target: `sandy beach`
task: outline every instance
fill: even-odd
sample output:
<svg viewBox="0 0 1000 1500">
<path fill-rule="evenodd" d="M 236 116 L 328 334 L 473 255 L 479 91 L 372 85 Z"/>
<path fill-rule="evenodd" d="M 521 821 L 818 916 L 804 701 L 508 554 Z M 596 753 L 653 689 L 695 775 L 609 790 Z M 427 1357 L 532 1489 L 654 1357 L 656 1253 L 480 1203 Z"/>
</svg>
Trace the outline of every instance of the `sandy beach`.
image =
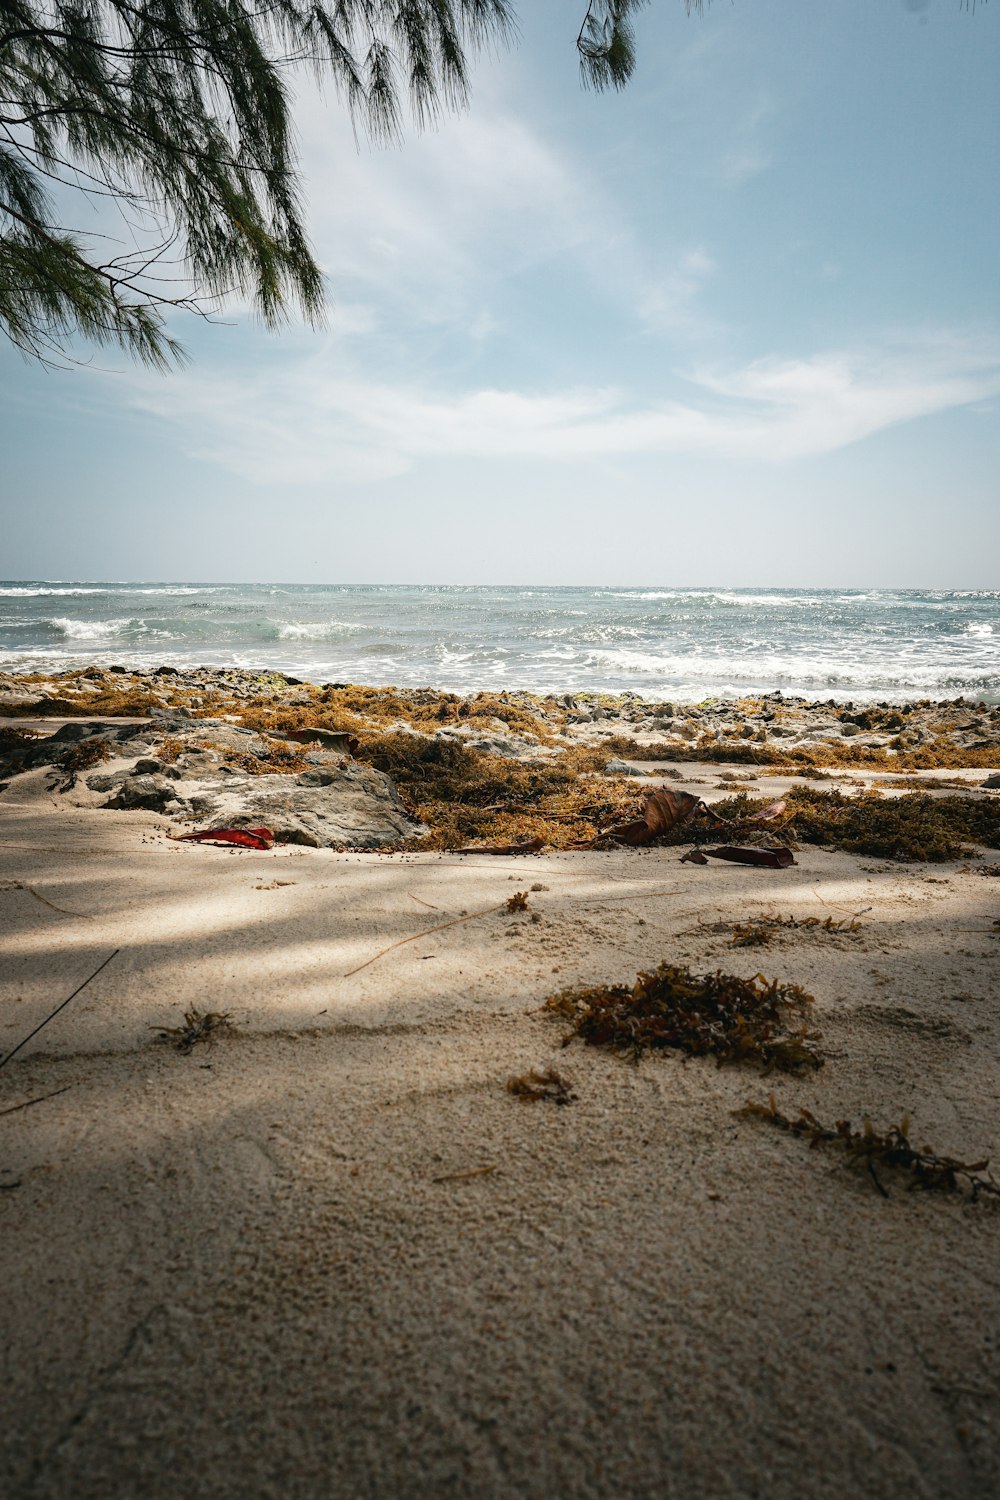
<svg viewBox="0 0 1000 1500">
<path fill-rule="evenodd" d="M 733 1114 L 749 1100 L 886 1130 L 909 1114 L 913 1140 L 971 1164 L 1000 1157 L 997 988 L 1000 851 L 975 847 L 960 858 L 905 862 L 797 841 L 789 869 L 682 863 L 680 846 L 547 848 L 536 856 L 360 851 L 287 843 L 257 851 L 175 842 L 180 822 L 151 807 L 108 808 L 108 795 L 41 765 L 10 776 L 0 794 L 1 1049 L 5 1055 L 114 952 L 103 971 L 0 1071 L 0 1240 L 6 1297 L 0 1485 L 10 1497 L 613 1497 L 987 1498 L 998 1491 L 1000 1201 L 967 1191 L 913 1192 L 903 1171 L 873 1178 L 844 1166 L 843 1153 Z M 825 1066 L 791 1075 L 661 1051 L 632 1059 L 574 1040 L 543 1002 L 563 988 L 622 983 L 665 960 L 700 973 L 766 974 L 810 992 Z M 807 768 L 678 758 L 633 761 L 646 786 L 682 786 L 715 806 L 751 774 L 753 798 L 785 799 Z M 991 756 L 964 749 L 950 769 L 910 769 L 910 781 L 992 803 Z M 8 725 L 33 740 L 80 716 L 8 696 Z M 522 1102 L 507 1079 L 550 1067 L 567 1080 L 572 1103 Z M 230 1028 L 182 1052 L 163 1030 L 182 1026 L 185 1011 L 228 1013 Z M 853 753 L 823 775 L 850 795 L 896 778 Z M 553 733 L 598 741 L 608 722 L 579 703 Z M 772 917 L 792 918 L 755 947 L 734 944 L 736 929 Z M 673 731 L 631 726 L 637 746 Z M 995 710 L 966 732 L 989 739 Z"/>
</svg>

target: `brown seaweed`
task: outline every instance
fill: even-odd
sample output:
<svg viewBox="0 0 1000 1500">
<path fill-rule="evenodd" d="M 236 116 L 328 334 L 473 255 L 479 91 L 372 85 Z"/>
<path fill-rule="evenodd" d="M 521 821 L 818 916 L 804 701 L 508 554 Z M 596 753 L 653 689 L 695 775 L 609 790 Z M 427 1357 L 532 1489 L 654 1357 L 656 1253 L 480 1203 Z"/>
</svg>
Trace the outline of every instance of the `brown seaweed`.
<svg viewBox="0 0 1000 1500">
<path fill-rule="evenodd" d="M 731 940 L 732 945 L 738 947 L 767 946 L 778 932 L 785 930 L 804 930 L 842 934 L 859 932 L 863 926 L 857 918 L 846 918 L 838 920 L 828 916 L 825 920 L 817 917 L 796 918 L 791 915 L 784 917 L 779 914 L 764 914 L 754 920 L 740 925 L 733 929 Z"/>
<path fill-rule="evenodd" d="M 570 1081 L 552 1067 L 542 1070 L 531 1069 L 526 1074 L 509 1076 L 506 1085 L 507 1091 L 525 1103 L 545 1101 L 564 1106 L 576 1100 L 577 1096 L 572 1090 Z"/>
<path fill-rule="evenodd" d="M 807 1029 L 806 1018 L 814 998 L 797 985 L 785 984 L 756 975 L 748 979 L 720 972 L 697 976 L 687 969 L 664 962 L 652 972 L 641 972 L 633 985 L 598 986 L 564 990 L 546 1000 L 544 1008 L 572 1023 L 567 1042 L 575 1036 L 590 1044 L 608 1047 L 636 1058 L 649 1048 L 673 1048 L 691 1055 L 714 1055 L 720 1063 L 753 1062 L 767 1071 L 775 1068 L 792 1072 L 820 1067 L 824 1058 L 816 1045 L 820 1034 Z"/>
<path fill-rule="evenodd" d="M 156 1031 L 162 1040 L 171 1040 L 180 1052 L 188 1054 L 197 1043 L 214 1040 L 217 1035 L 234 1030 L 229 1012 L 200 1012 L 196 1009 L 185 1011 L 183 1025 L 176 1027 L 157 1026 L 149 1028 Z"/>
<path fill-rule="evenodd" d="M 917 1148 L 910 1142 L 910 1117 L 905 1113 L 898 1124 L 881 1133 L 876 1131 L 869 1117 L 865 1115 L 859 1128 L 844 1120 L 836 1121 L 832 1126 L 823 1124 L 807 1108 L 801 1108 L 798 1117 L 793 1119 L 778 1111 L 773 1092 L 765 1105 L 751 1100 L 734 1113 L 739 1117 L 763 1120 L 787 1132 L 805 1138 L 810 1146 L 835 1145 L 845 1152 L 844 1165 L 867 1173 L 881 1196 L 889 1196 L 876 1168 L 908 1175 L 910 1189 L 956 1191 L 964 1187 L 975 1201 L 981 1195 L 1000 1196 L 1000 1184 L 989 1171 L 989 1158 L 968 1162 L 957 1158 L 938 1154 L 929 1146 Z"/>
</svg>

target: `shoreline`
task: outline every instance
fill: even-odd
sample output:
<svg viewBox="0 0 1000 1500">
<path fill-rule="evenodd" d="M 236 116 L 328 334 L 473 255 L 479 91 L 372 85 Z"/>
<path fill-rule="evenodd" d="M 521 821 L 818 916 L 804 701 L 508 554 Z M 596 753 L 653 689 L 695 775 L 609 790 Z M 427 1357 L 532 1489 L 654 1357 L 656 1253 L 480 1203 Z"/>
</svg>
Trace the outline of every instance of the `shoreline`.
<svg viewBox="0 0 1000 1500">
<path fill-rule="evenodd" d="M 116 1494 L 246 1496 L 538 1497 L 833 1500 L 855 1493 L 892 1500 L 916 1483 L 930 1500 L 985 1500 L 1000 1482 L 994 1427 L 1000 1392 L 996 1323 L 997 1205 L 960 1191 L 912 1193 L 899 1173 L 885 1174 L 886 1198 L 830 1151 L 733 1114 L 749 1100 L 887 1130 L 909 1112 L 915 1139 L 968 1162 L 999 1155 L 1000 1033 L 995 977 L 1000 850 L 909 863 L 798 840 L 790 869 L 682 863 L 678 845 L 569 849 L 501 858 L 432 847 L 385 854 L 282 843 L 267 851 L 176 843 L 169 810 L 116 806 L 87 783 L 149 758 L 153 783 L 170 788 L 164 741 L 215 741 L 231 782 L 239 743 L 298 765 L 288 733 L 302 717 L 369 743 L 361 777 L 392 749 L 489 772 L 489 799 L 533 795 L 555 768 L 578 767 L 559 793 L 576 819 L 598 794 L 629 806 L 653 786 L 682 786 L 707 803 L 883 789 L 885 806 L 914 792 L 992 810 L 1000 794 L 987 788 L 997 715 L 963 703 L 900 714 L 902 725 L 850 726 L 833 710 L 792 706 L 787 724 L 733 717 L 717 741 L 712 710 L 675 704 L 667 725 L 545 700 L 545 715 L 511 695 L 465 700 L 442 694 L 244 680 L 228 697 L 168 673 L 150 682 L 101 673 L 13 702 L 0 683 L 0 727 L 36 756 L 63 725 L 67 752 L 91 739 L 90 722 L 137 734 L 74 777 L 50 758 L 0 778 L 0 914 L 7 960 L 0 978 L 0 1050 L 5 1055 L 113 952 L 118 955 L 0 1074 L 0 1266 L 20 1293 L 8 1310 L 4 1371 L 13 1400 L 0 1445 L 0 1479 L 13 1500 Z M 574 1040 L 543 1002 L 565 988 L 625 983 L 662 961 L 749 977 L 757 971 L 808 991 L 826 1065 L 794 1076 L 665 1052 L 632 1061 Z M 553 1068 L 576 1095 L 565 1107 L 513 1097 L 508 1078 Z M 181 1052 L 166 1033 L 190 1011 L 228 1013 L 232 1029 Z M 311 788 L 346 757 L 305 745 Z M 737 757 L 750 751 L 801 759 L 760 767 Z M 904 760 L 939 758 L 895 777 Z"/>
<path fill-rule="evenodd" d="M 904 708 L 920 705 L 953 704 L 991 708 L 1000 708 L 1000 690 L 956 692 L 950 689 L 929 693 L 915 686 L 905 691 L 859 686 L 776 687 L 771 684 L 705 690 L 699 693 L 624 686 L 617 691 L 605 688 L 514 684 L 488 674 L 479 685 L 443 686 L 433 681 L 400 683 L 382 678 L 369 680 L 352 676 L 348 685 L 379 691 L 419 692 L 432 691 L 468 699 L 480 694 L 519 696 L 548 701 L 571 697 L 587 702 L 616 702 L 633 701 L 654 705 L 665 702 L 685 708 L 709 704 L 732 705 L 772 697 L 794 706 L 822 705 L 844 710 L 875 707 Z M 188 677 L 210 676 L 219 678 L 282 679 L 319 688 L 344 679 L 300 665 L 295 671 L 274 661 L 204 663 L 170 658 L 167 653 L 129 665 L 109 656 L 61 657 L 50 665 L 33 658 L 21 665 L 9 658 L 0 661 L 0 684 L 39 680 L 55 682 L 63 678 L 74 679 L 92 670 L 146 680 L 167 674 Z"/>
</svg>

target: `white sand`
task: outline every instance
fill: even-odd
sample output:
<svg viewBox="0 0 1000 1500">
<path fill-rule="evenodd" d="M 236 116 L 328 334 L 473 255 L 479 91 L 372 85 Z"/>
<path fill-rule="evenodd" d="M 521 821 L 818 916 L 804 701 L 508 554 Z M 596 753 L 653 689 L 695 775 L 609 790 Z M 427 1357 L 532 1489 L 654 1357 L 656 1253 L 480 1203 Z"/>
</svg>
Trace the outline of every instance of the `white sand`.
<svg viewBox="0 0 1000 1500">
<path fill-rule="evenodd" d="M 0 1051 L 8 1051 L 116 947 L 109 967 L 0 1073 L 0 1110 L 64 1087 L 64 1094 L 0 1117 L 0 1262 L 5 1286 L 0 1491 L 12 1500 L 189 1497 L 618 1497 L 986 1500 L 1000 1488 L 1000 1205 L 892 1188 L 888 1202 L 829 1155 L 730 1112 L 774 1087 L 782 1107 L 893 1124 L 908 1109 L 916 1136 L 943 1152 L 1000 1157 L 996 917 L 1000 885 L 954 865 L 900 867 L 804 847 L 789 871 L 679 865 L 678 850 L 553 855 L 515 860 L 430 855 L 379 857 L 285 848 L 264 854 L 171 844 L 154 816 L 94 810 L 92 794 L 52 795 L 43 771 L 19 778 L 0 798 Z M 829 1062 L 818 1076 L 793 1080 L 660 1055 L 635 1066 L 579 1044 L 560 1050 L 561 1026 L 536 1008 L 558 986 L 622 979 L 661 960 L 777 975 L 813 991 Z M 867 907 L 861 935 L 791 932 L 766 949 L 732 949 L 731 925 L 761 911 L 840 917 Z M 155 1036 L 189 1007 L 231 1011 L 237 1032 L 183 1056 Z M 504 1089 L 508 1075 L 552 1063 L 571 1078 L 579 1098 L 568 1108 L 517 1103 Z M 537 883 L 527 918 L 496 911 L 434 934 L 436 924 L 493 907 Z M 347 972 L 399 938 L 425 933 L 349 978 Z"/>
</svg>

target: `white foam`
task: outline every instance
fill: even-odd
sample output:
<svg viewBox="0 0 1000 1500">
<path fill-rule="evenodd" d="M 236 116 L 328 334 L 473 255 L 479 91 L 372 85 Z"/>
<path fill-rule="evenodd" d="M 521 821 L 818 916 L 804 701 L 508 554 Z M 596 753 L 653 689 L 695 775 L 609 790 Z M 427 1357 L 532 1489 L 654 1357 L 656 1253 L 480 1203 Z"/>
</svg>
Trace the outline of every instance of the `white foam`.
<svg viewBox="0 0 1000 1500">
<path fill-rule="evenodd" d="M 48 622 L 67 639 L 78 640 L 97 640 L 109 638 L 124 633 L 131 625 L 143 631 L 145 627 L 142 621 L 135 621 L 128 618 L 114 619 L 107 621 L 91 621 L 69 618 L 55 617 Z"/>
<path fill-rule="evenodd" d="M 279 624 L 277 633 L 278 639 L 293 641 L 319 641 L 332 640 L 364 632 L 367 626 L 334 620 L 325 622 L 307 623 L 286 622 Z"/>
<path fill-rule="evenodd" d="M 9 597 L 40 597 L 103 594 L 110 592 L 106 588 L 90 587 L 9 586 L 0 588 L 0 596 Z"/>
</svg>

